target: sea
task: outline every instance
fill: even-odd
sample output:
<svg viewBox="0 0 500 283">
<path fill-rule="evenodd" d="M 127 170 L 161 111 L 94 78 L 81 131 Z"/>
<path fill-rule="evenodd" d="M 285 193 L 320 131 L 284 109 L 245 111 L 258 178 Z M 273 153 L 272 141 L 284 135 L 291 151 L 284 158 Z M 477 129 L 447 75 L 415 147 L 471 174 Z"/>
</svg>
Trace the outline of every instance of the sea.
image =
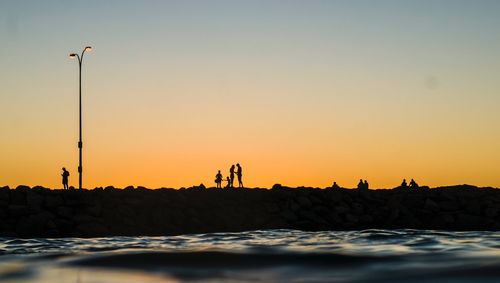
<svg viewBox="0 0 500 283">
<path fill-rule="evenodd" d="M 154 237 L 59 238 L 38 238 L 32 239 L 0 238 L 0 282 L 72 282 L 76 283 L 125 282 L 500 282 L 500 234 L 496 232 L 450 232 L 426 230 L 377 230 L 309 232 L 294 230 L 260 230 L 245 232 L 200 234 Z"/>
</svg>

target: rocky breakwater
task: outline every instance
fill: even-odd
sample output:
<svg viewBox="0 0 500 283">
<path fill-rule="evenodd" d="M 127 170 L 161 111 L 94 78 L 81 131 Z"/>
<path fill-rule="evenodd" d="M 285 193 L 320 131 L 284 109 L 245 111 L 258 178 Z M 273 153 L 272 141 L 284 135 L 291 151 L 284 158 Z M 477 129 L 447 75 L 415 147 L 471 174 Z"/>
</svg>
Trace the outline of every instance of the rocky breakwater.
<svg viewBox="0 0 500 283">
<path fill-rule="evenodd" d="M 182 190 L 134 188 L 116 189 L 111 187 L 88 190 L 52 190 L 45 188 L 20 186 L 14 189 L 6 187 L 0 188 L 0 236 L 23 237 L 92 237 L 126 235 L 132 236 L 145 235 L 173 235 L 189 233 L 200 233 L 265 229 L 337 230 L 351 230 L 375 228 L 394 229 L 398 228 L 452 230 L 500 230 L 500 190 L 491 188 L 479 188 L 467 185 L 417 190 L 403 189 L 362 191 L 346 189 L 290 188 L 276 185 L 271 189 L 207 189 L 195 187 Z"/>
</svg>

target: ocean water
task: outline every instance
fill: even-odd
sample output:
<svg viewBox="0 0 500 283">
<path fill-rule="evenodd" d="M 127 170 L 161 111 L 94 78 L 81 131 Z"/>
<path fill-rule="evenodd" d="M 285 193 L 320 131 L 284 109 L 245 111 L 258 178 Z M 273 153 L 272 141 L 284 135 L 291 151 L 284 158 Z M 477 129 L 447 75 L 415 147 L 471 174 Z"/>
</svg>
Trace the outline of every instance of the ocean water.
<svg viewBox="0 0 500 283">
<path fill-rule="evenodd" d="M 70 282 L 81 283 L 112 282 L 500 282 L 500 234 L 495 232 L 453 232 L 410 230 L 382 230 L 310 232 L 291 230 L 263 230 L 247 232 L 202 234 L 162 237 L 116 237 L 87 239 L 75 238 L 49 239 L 26 239 L 0 238 L 0 282 Z"/>
</svg>

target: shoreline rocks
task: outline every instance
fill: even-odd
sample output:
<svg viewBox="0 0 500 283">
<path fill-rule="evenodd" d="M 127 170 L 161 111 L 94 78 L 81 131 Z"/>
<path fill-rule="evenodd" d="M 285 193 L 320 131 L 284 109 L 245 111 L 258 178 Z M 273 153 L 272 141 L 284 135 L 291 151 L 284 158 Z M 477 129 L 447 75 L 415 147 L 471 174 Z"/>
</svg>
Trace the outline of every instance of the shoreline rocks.
<svg viewBox="0 0 500 283">
<path fill-rule="evenodd" d="M 388 229 L 422 229 L 466 231 L 471 230 L 500 230 L 500 190 L 492 188 L 480 188 L 464 185 L 426 189 L 402 189 L 361 191 L 349 189 L 290 188 L 275 184 L 272 189 L 220 189 L 197 187 L 177 190 L 164 188 L 152 190 L 143 187 L 119 189 L 109 187 L 90 190 L 51 190 L 47 188 L 20 186 L 13 190 L 7 187 L 0 188 L 0 237 L 93 237 L 116 236 L 155 236 L 193 233 L 232 232 L 267 229 L 335 230 Z"/>
</svg>

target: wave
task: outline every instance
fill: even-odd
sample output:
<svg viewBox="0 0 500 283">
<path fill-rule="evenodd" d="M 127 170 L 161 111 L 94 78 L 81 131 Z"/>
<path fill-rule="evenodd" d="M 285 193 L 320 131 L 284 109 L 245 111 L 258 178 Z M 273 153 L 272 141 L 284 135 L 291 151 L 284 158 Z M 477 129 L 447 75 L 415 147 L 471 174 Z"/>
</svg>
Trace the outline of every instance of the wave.
<svg viewBox="0 0 500 283">
<path fill-rule="evenodd" d="M 455 232 L 408 230 L 375 230 L 330 232 L 308 232 L 292 230 L 262 230 L 248 232 L 203 234 L 162 237 L 119 237 L 84 239 L 80 238 L 45 239 L 18 239 L 6 238 L 0 239 L 0 280 L 8 282 L 51 282 L 56 278 L 61 282 L 85 282 L 79 277 L 83 276 L 90 281 L 109 282 L 136 282 L 148 279 L 160 282 L 188 282 L 194 280 L 201 282 L 402 282 L 498 282 L 500 278 L 500 234 L 492 232 Z"/>
</svg>

